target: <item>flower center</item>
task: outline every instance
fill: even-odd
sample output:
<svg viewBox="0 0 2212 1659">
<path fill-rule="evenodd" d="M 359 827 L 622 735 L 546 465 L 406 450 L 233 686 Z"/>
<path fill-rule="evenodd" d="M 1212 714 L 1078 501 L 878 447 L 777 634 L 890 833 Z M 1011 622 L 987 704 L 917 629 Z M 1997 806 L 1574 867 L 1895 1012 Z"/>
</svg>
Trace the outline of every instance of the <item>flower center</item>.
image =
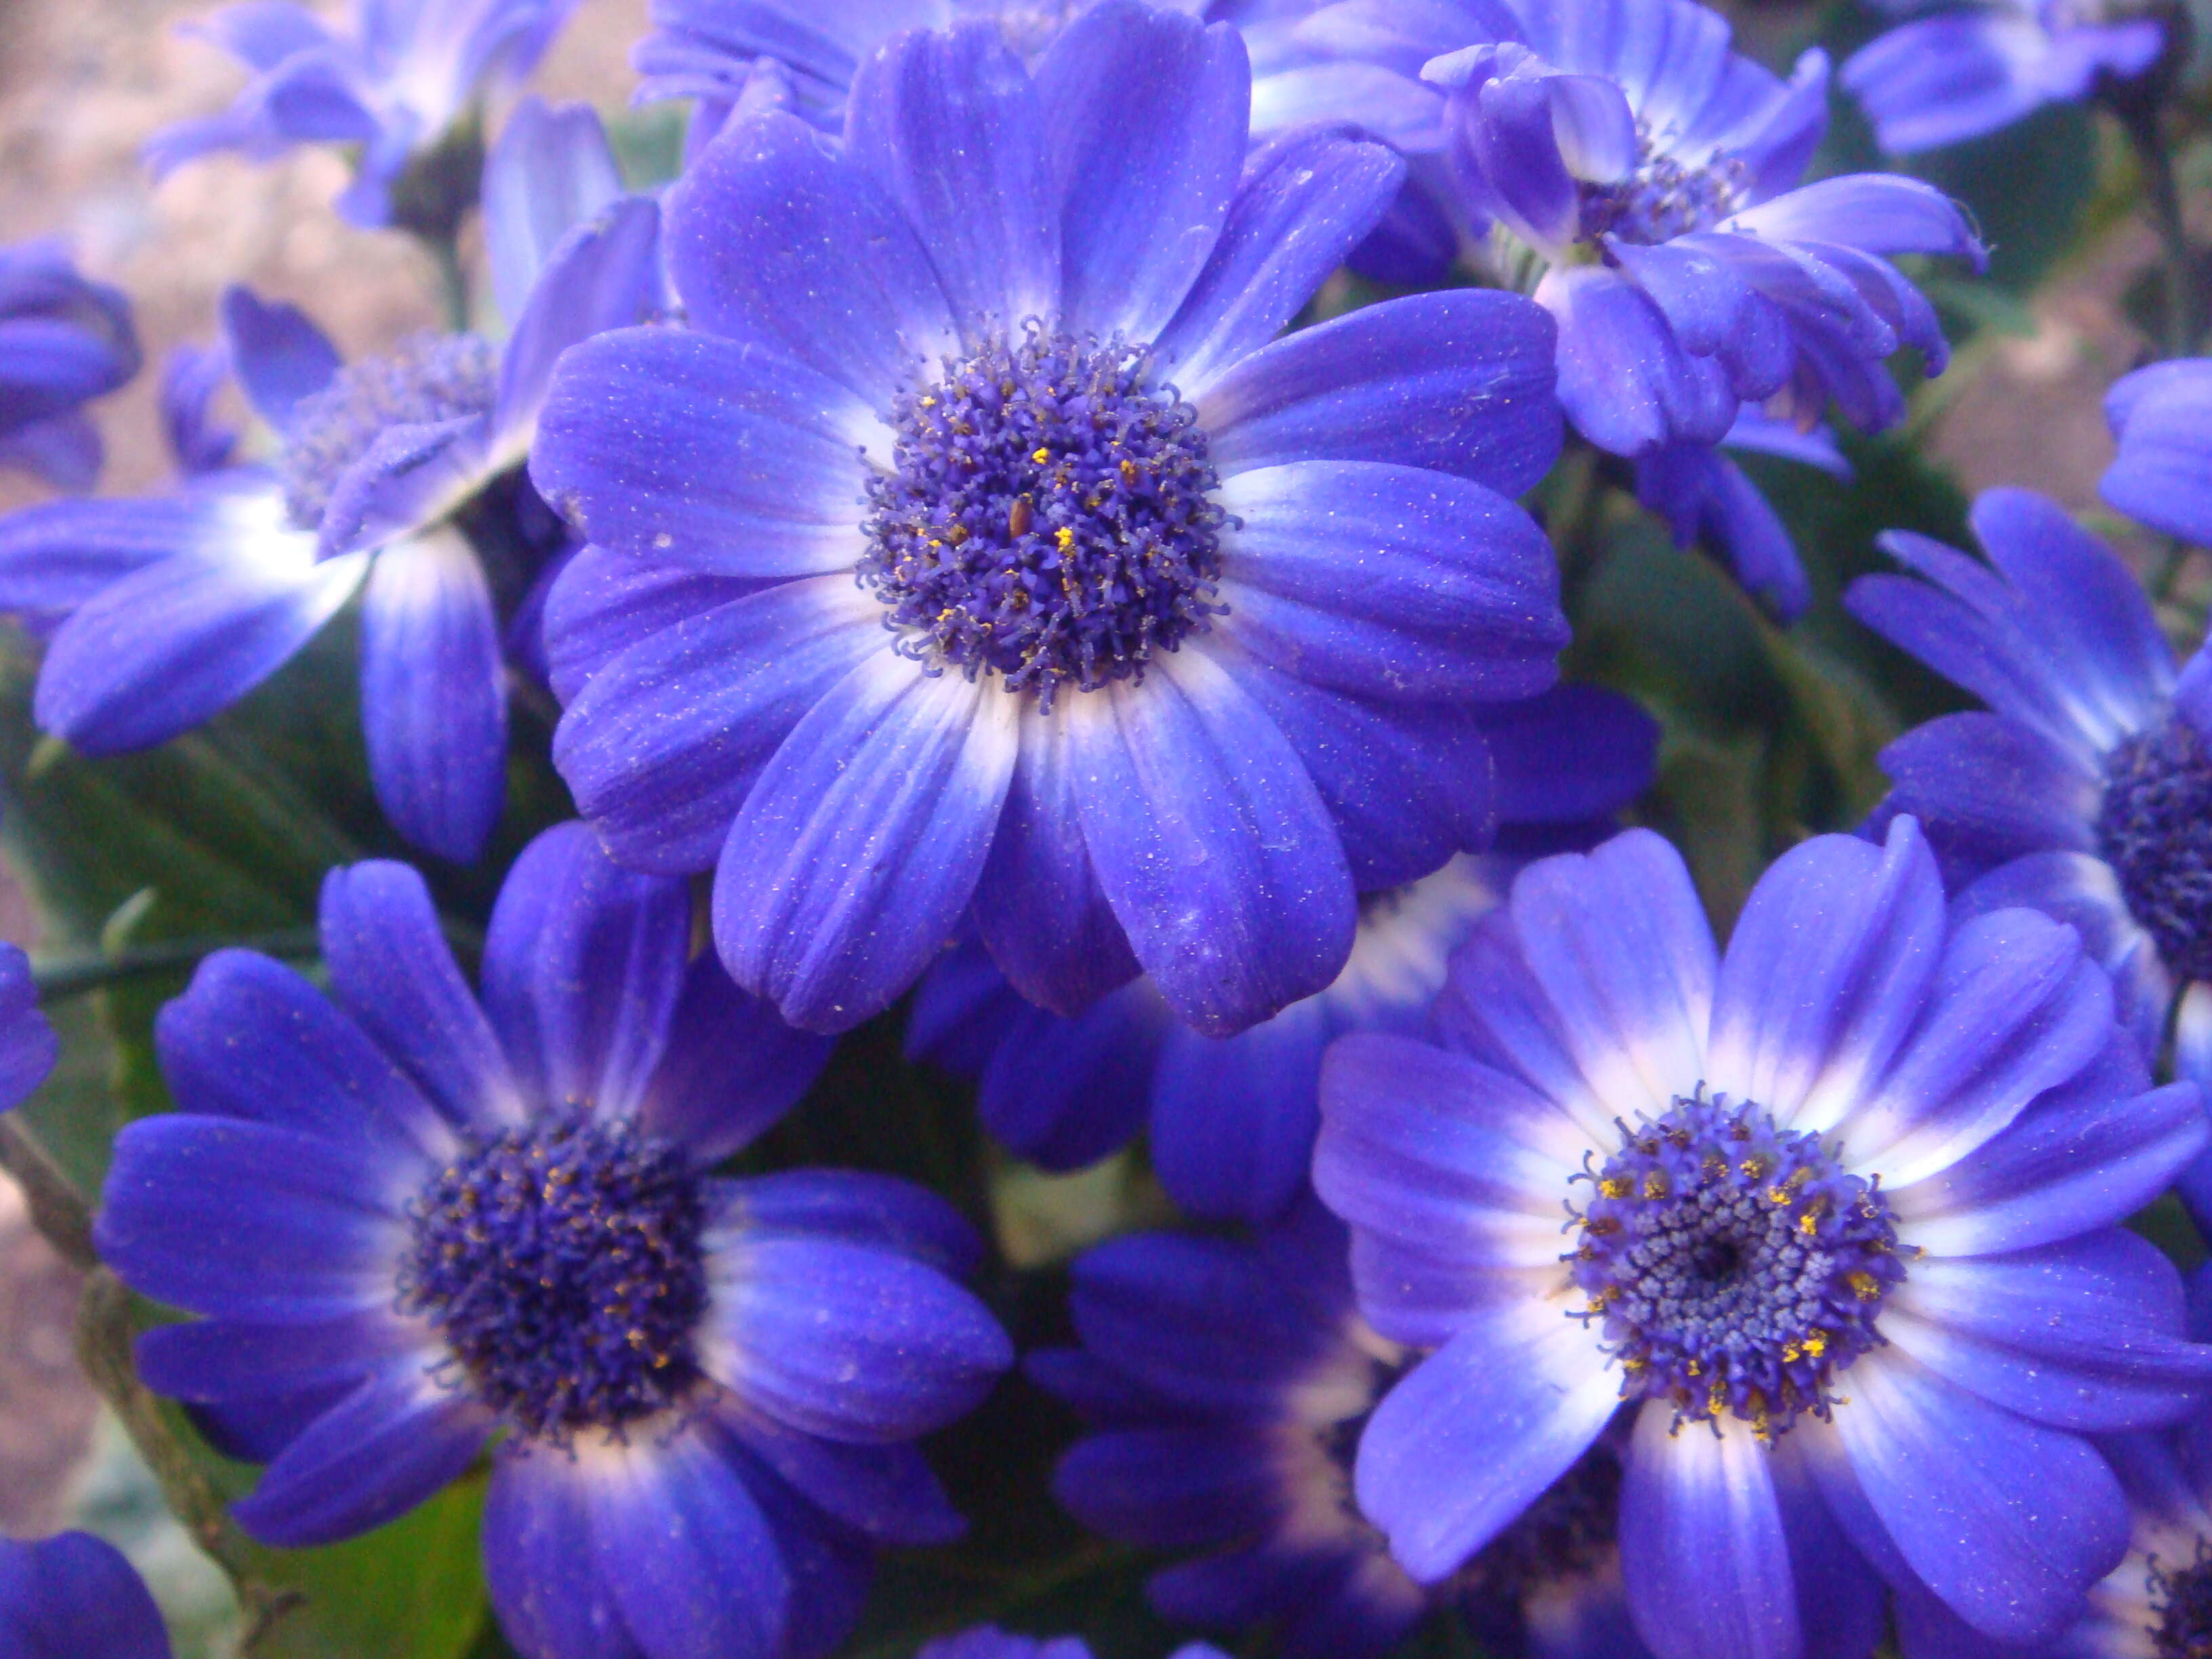
<svg viewBox="0 0 2212 1659">
<path fill-rule="evenodd" d="M 1573 1219 L 1581 1243 L 1565 1260 L 1590 1302 L 1580 1318 L 1600 1320 L 1606 1344 L 1625 1368 L 1624 1396 L 1668 1400 L 1682 1420 L 1745 1419 L 1763 1439 L 1789 1426 L 1802 1411 L 1828 1416 L 1831 1379 L 1882 1340 L 1875 1325 L 1888 1291 L 1905 1277 L 1889 1207 L 1877 1186 L 1844 1170 L 1813 1133 L 1781 1131 L 1763 1109 L 1700 1091 L 1654 1121 L 1623 1129 L 1623 1145 L 1593 1177 L 1595 1193 Z"/>
<path fill-rule="evenodd" d="M 1704 166 L 1692 166 L 1656 148 L 1642 121 L 1638 122 L 1643 158 L 1632 177 L 1615 185 L 1583 184 L 1581 223 L 1586 238 L 1592 240 L 1608 234 L 1635 245 L 1656 245 L 1690 233 L 1705 230 L 1732 215 L 1741 206 L 1748 172 L 1741 161 L 1717 150 Z"/>
<path fill-rule="evenodd" d="M 2100 854 L 2115 872 L 2131 915 L 2151 935 L 2163 959 L 2178 975 L 2190 980 L 2212 978 L 2212 750 L 2185 720 L 2173 717 L 2161 726 L 2129 738 L 2114 750 L 2106 762 L 2104 794 L 2095 828 Z"/>
<path fill-rule="evenodd" d="M 1594 1444 L 1512 1523 L 1463 1567 L 1455 1582 L 1473 1595 L 1516 1600 L 1568 1577 L 1585 1573 L 1595 1568 L 1616 1542 L 1621 1468 L 1617 1454 L 1601 1441 Z"/>
<path fill-rule="evenodd" d="M 411 1210 L 412 1241 L 399 1277 L 402 1311 L 424 1315 L 444 1339 L 471 1392 L 530 1436 L 561 1442 L 580 1428 L 616 1429 L 673 1405 L 701 1378 L 692 1338 L 708 1303 L 701 1239 L 705 1213 L 697 1177 L 677 1148 L 629 1129 L 568 1118 L 478 1140 L 432 1181 Z"/>
<path fill-rule="evenodd" d="M 1170 650 L 1224 608 L 1212 600 L 1225 516 L 1210 498 L 1218 482 L 1194 410 L 1170 389 L 1149 386 L 1142 348 L 1051 333 L 1032 323 L 1018 342 L 994 342 L 964 361 L 946 361 L 940 380 L 900 394 L 890 418 L 896 437 L 892 471 L 870 480 L 869 550 L 857 567 L 902 636 L 899 648 L 934 672 L 999 672 L 1010 690 L 1035 689 L 1046 707 L 1065 683 L 1085 691 L 1141 673 L 1154 651 Z"/>
<path fill-rule="evenodd" d="M 2149 1629 L 2157 1659 L 2212 1659 L 2212 1553 L 2200 1538 L 2192 1564 L 2178 1571 L 2166 1571 L 2153 1562 L 2149 1577 L 2152 1606 L 2158 1622 Z"/>
<path fill-rule="evenodd" d="M 347 470 L 364 457 L 384 431 L 397 426 L 435 423 L 491 411 L 495 398 L 497 357 L 491 345 L 478 335 L 422 332 L 409 337 L 392 352 L 343 366 L 324 389 L 300 400 L 279 467 L 288 510 L 295 529 L 318 528 L 334 489 Z"/>
</svg>

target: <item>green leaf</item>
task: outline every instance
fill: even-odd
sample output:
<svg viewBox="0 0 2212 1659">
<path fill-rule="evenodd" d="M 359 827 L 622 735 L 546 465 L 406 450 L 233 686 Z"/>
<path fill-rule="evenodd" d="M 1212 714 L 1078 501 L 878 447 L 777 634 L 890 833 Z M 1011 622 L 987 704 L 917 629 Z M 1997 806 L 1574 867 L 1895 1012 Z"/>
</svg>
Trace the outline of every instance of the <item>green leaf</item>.
<svg viewBox="0 0 2212 1659">
<path fill-rule="evenodd" d="M 474 1478 L 459 1483 L 395 1522 L 356 1539 L 314 1550 L 266 1552 L 268 1578 L 305 1592 L 306 1603 L 287 1615 L 257 1650 L 257 1659 L 460 1659 L 472 1650 L 488 1620 L 479 1539 L 483 1481 Z"/>
</svg>

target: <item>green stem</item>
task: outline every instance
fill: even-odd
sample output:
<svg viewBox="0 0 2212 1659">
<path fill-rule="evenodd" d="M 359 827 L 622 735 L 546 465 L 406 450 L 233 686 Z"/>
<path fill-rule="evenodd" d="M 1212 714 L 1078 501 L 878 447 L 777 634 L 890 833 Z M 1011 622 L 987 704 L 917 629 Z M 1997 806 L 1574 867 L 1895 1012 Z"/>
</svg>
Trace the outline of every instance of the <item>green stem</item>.
<svg viewBox="0 0 2212 1659">
<path fill-rule="evenodd" d="M 2170 599 L 2188 562 L 2192 550 L 2189 544 L 2178 538 L 2168 538 L 2163 562 L 2150 587 L 2154 599 L 2162 602 Z"/>
<path fill-rule="evenodd" d="M 33 975 L 42 1004 L 49 1004 L 130 981 L 188 968 L 217 950 L 231 948 L 247 949 L 284 958 L 312 957 L 320 952 L 319 937 L 313 928 L 296 928 L 235 938 L 193 938 L 159 941 L 113 952 L 86 951 L 45 958 L 35 963 Z"/>
<path fill-rule="evenodd" d="M 244 1615 L 240 1651 L 251 1655 L 281 1619 L 306 1598 L 295 1589 L 268 1585 L 257 1572 L 251 1547 L 227 1512 L 222 1498 L 184 1440 L 175 1432 L 160 1401 L 139 1378 L 135 1367 L 130 1293 L 107 1269 L 96 1267 L 88 1277 L 78 1314 L 77 1349 L 80 1364 L 120 1422 L 155 1478 L 165 1502 L 193 1540 L 231 1581 Z"/>
<path fill-rule="evenodd" d="M 424 238 L 437 267 L 441 300 L 449 327 L 456 332 L 466 332 L 471 327 L 472 317 L 469 278 L 454 239 L 450 236 Z"/>
<path fill-rule="evenodd" d="M 85 1199 L 26 1126 L 12 1115 L 0 1115 L 0 1167 L 13 1176 L 23 1192 L 32 1224 L 62 1258 L 79 1272 L 90 1273 L 100 1266 L 94 1246 L 90 1212 Z"/>
</svg>

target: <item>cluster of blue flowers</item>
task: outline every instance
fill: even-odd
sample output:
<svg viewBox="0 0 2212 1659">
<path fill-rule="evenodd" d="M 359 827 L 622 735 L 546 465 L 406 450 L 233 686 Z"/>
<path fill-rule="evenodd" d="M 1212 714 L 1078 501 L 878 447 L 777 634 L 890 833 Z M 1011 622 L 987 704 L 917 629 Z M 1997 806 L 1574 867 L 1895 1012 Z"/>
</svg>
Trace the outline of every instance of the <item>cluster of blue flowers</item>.
<svg viewBox="0 0 2212 1659">
<path fill-rule="evenodd" d="M 1959 205 L 1900 173 L 1808 177 L 1831 106 L 1826 55 L 1771 73 L 1696 0 L 665 1 L 636 55 L 646 98 L 693 104 L 677 175 L 628 175 L 591 110 L 485 98 L 526 75 L 567 18 L 564 0 L 363 0 L 349 35 L 282 0 L 250 0 L 204 27 L 253 76 L 230 111 L 155 137 L 152 165 L 326 141 L 354 147 L 346 217 L 444 242 L 477 214 L 487 293 L 453 324 L 347 362 L 304 310 L 235 287 L 161 388 L 177 477 L 158 495 L 96 498 L 92 400 L 140 367 L 126 303 L 44 241 L 0 250 L 0 454 L 64 492 L 0 520 L 0 605 L 37 653 L 36 725 L 88 758 L 164 745 L 262 690 L 341 613 L 356 614 L 365 777 L 392 833 L 426 856 L 329 868 L 306 973 L 251 948 L 209 951 L 152 1028 L 167 1109 L 120 1130 L 89 1234 L 106 1273 L 183 1318 L 137 1334 L 135 1376 L 186 1415 L 195 1446 L 264 1468 L 232 1514 L 258 1543 L 302 1550 L 369 1534 L 461 1481 L 481 1486 L 483 1582 L 503 1639 L 524 1659 L 820 1659 L 860 1626 L 880 1556 L 950 1546 L 969 1524 L 921 1443 L 1012 1389 L 1069 1408 L 1051 1492 L 1080 1525 L 1142 1564 L 1151 1607 L 1177 1629 L 1293 1659 L 1377 1659 L 1440 1618 L 1503 1659 L 2205 1659 L 2212 1617 L 2212 1298 L 2129 1221 L 2167 1195 L 2212 1225 L 2212 654 L 2178 659 L 2130 566 L 2048 499 L 1999 489 L 1972 508 L 1983 557 L 1899 530 L 1844 605 L 1963 696 L 1881 751 L 1890 794 L 1849 833 L 1806 835 L 1765 869 L 1721 944 L 1682 852 L 1650 825 L 1662 725 L 1623 691 L 1567 680 L 1560 456 L 1719 558 L 1771 634 L 1815 597 L 1784 520 L 1733 453 L 1849 471 L 1832 432 L 1891 428 L 1949 349 L 1923 274 L 1986 258 Z M 1174 1224 L 1094 1243 L 1042 1337 L 963 1205 L 905 1178 L 792 1157 L 789 1135 L 843 1034 L 897 1009 L 908 1057 L 974 1081 L 980 1121 L 1004 1152 L 1060 1172 L 1139 1146 Z M 2133 119 L 2178 50 L 2170 21 L 2050 1 L 1911 17 L 1841 71 L 1893 151 L 1946 144 L 2093 93 Z M 78 1533 L 0 1547 L 0 1656 L 167 1659 L 160 1612 L 113 1548 Z M 2212 546 L 2212 360 L 2177 357 L 2111 387 L 2111 507 L 2180 544 Z M 0 1110 L 33 1094 L 58 1054 L 29 960 L 0 948 Z M 1098 1631 L 1031 1638 L 976 1623 L 922 1659 L 1090 1659 Z M 549 714 L 566 822 L 530 805 L 523 710 Z M 480 938 L 447 915 L 447 876 L 486 862 L 498 890 Z"/>
</svg>

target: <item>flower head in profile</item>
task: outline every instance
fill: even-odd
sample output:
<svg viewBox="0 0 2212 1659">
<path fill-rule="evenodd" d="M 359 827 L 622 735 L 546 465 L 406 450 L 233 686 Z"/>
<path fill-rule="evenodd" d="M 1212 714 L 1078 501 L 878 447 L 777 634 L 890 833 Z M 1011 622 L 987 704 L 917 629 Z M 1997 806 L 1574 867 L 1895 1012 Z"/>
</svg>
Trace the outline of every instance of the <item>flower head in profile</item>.
<svg viewBox="0 0 2212 1659">
<path fill-rule="evenodd" d="M 1436 1607 L 1458 1606 L 1500 1659 L 1648 1659 L 1627 1626 L 1614 1539 L 1620 1463 L 1612 1446 L 1598 1444 L 1464 1571 L 1431 1586 L 1411 1579 L 1352 1503 L 1351 1463 L 1367 1417 L 1414 1355 L 1370 1329 L 1355 1310 L 1344 1228 L 1309 1199 L 1284 1220 L 1247 1240 L 1155 1233 L 1117 1238 L 1088 1251 L 1074 1266 L 1071 1309 L 1082 1347 L 1031 1355 L 1030 1376 L 1089 1419 L 1092 1431 L 1065 1455 L 1054 1476 L 1054 1494 L 1094 1531 L 1154 1549 L 1200 1553 L 1152 1576 L 1149 1598 L 1164 1616 L 1227 1632 L 1266 1624 L 1289 1659 L 1380 1659 Z"/>
<path fill-rule="evenodd" d="M 872 1541 L 941 1542 L 961 1528 L 912 1441 L 972 1408 L 1012 1356 L 1002 1331 L 957 1279 L 978 1254 L 966 1224 L 937 1198 L 888 1177 L 819 1170 L 720 1180 L 708 1172 L 782 1115 L 817 1072 L 827 1050 L 736 990 L 710 955 L 689 961 L 690 901 L 684 884 L 617 869 L 578 824 L 532 842 L 503 887 L 486 940 L 480 995 L 461 980 L 421 878 L 406 866 L 371 862 L 330 875 L 320 917 L 330 995 L 269 958 L 235 950 L 212 956 L 156 1026 L 161 1062 L 180 1111 L 136 1122 L 119 1135 L 96 1235 L 102 1258 L 136 1290 L 208 1317 L 149 1333 L 138 1357 L 149 1384 L 192 1406 L 218 1446 L 270 1465 L 236 1515 L 263 1541 L 295 1547 L 353 1536 L 411 1509 L 491 1451 L 483 1540 L 490 1595 L 510 1640 L 531 1659 L 811 1656 L 832 1647 L 858 1609 Z"/>
<path fill-rule="evenodd" d="M 2045 105 L 2082 100 L 2106 77 L 2124 81 L 2145 75 L 2166 51 L 2166 26 L 2139 9 L 2103 0 L 1984 0 L 1965 6 L 1929 9 L 1922 0 L 1881 0 L 1883 9 L 1905 19 L 1853 54 L 1838 76 L 1874 124 L 1879 143 L 1890 154 L 1908 155 L 1958 143 L 2008 127 Z"/>
<path fill-rule="evenodd" d="M 82 276 L 58 241 L 40 240 L 0 246 L 0 468 L 21 468 L 65 489 L 89 489 L 103 460 L 100 437 L 82 406 L 131 380 L 142 358 L 127 301 L 118 290 Z"/>
<path fill-rule="evenodd" d="M 1246 162 L 1247 64 L 1235 33 L 1123 0 L 1105 0 L 1071 24 L 1030 73 L 990 22 L 899 37 L 860 71 L 841 149 L 789 113 L 764 113 L 726 131 L 670 194 L 668 258 L 690 326 L 616 331 L 563 359 L 532 463 L 537 484 L 592 543 L 549 601 L 548 638 L 565 702 L 554 759 L 614 855 L 642 869 L 715 869 L 714 937 L 735 977 L 807 1029 L 842 1030 L 890 1005 L 969 921 L 1018 990 L 1066 1012 L 1146 970 L 1186 1021 L 1222 1034 L 1325 988 L 1352 949 L 1358 872 L 1411 849 L 1432 869 L 1485 829 L 1486 805 L 1420 775 L 1480 741 L 1479 710 L 1545 689 L 1566 635 L 1549 546 L 1510 497 L 1540 477 L 1557 450 L 1547 318 L 1517 295 L 1461 290 L 1389 302 L 1274 339 L 1394 194 L 1401 169 L 1384 149 L 1327 129 L 1296 134 Z"/>
<path fill-rule="evenodd" d="M 1950 916 L 1935 862 L 1911 818 L 1896 819 L 1883 846 L 1839 835 L 1806 841 L 1768 870 L 1719 952 L 1679 854 L 1647 830 L 1532 866 L 1453 963 L 1432 1044 L 1378 1032 L 1340 1038 L 1324 1063 L 1316 1188 L 1351 1227 L 1358 1309 L 1380 1335 L 1429 1352 L 1381 1401 L 1361 1438 L 1353 1480 L 1359 1504 L 1418 1582 L 1455 1574 L 1625 1416 L 1619 1543 L 1635 1629 L 1658 1659 L 1772 1659 L 1813 1650 L 1865 1659 L 1881 1638 L 1885 1583 L 1924 1591 L 1991 1640 L 2027 1645 L 2057 1635 L 2127 1547 L 2126 1499 L 2088 1436 L 2176 1422 L 2212 1383 L 2212 1350 L 2184 1339 L 2179 1279 L 2162 1255 L 2120 1224 L 2205 1146 L 2209 1125 L 2194 1084 L 2154 1090 L 2132 1041 L 2113 1021 L 2112 986 L 2070 929 L 2027 908 Z"/>
<path fill-rule="evenodd" d="M 1996 489 L 1976 501 L 1970 519 L 1988 563 L 1913 533 L 1890 532 L 1881 546 L 1914 574 L 1861 577 L 1846 596 L 1851 611 L 1878 633 L 1982 700 L 1985 709 L 1941 716 L 1898 738 L 1880 756 L 1893 787 L 1884 811 L 1918 817 L 1964 915 L 2027 904 L 2069 923 L 2113 978 L 2118 1018 L 2149 1064 L 2156 1061 L 2178 995 L 2177 1061 L 2183 1074 L 2212 1085 L 2212 659 L 2201 651 L 2180 670 L 2134 573 L 2050 501 L 2024 490 Z M 2186 515 L 2192 486 L 2124 440 L 2121 460 L 2106 479 L 2116 504 Z M 2212 1171 L 2190 1171 L 2184 1195 L 2212 1215 Z M 2159 379 L 2134 378 L 2118 404 L 2157 390 Z M 2157 428 L 2147 419 L 2135 443 L 2148 446 Z"/>
<path fill-rule="evenodd" d="M 0 1537 L 0 1651 L 13 1659 L 172 1659 L 173 1650 L 159 1608 L 137 1572 L 114 1547 L 88 1533 L 70 1532 L 33 1542 Z"/>
<path fill-rule="evenodd" d="M 412 843 L 451 860 L 471 860 L 485 843 L 504 800 L 507 658 L 537 661 L 536 616 L 551 568 L 567 553 L 566 530 L 532 492 L 521 469 L 556 358 L 574 341 L 654 313 L 660 298 L 655 204 L 623 195 L 598 118 L 581 107 L 556 112 L 532 102 L 520 107 L 486 169 L 487 238 L 495 290 L 515 311 L 503 346 L 473 333 L 419 333 L 388 352 L 347 364 L 302 312 L 234 288 L 222 301 L 226 361 L 279 446 L 272 462 L 201 470 L 159 497 L 47 503 L 0 521 L 0 607 L 58 623 L 40 672 L 34 712 L 42 727 L 93 755 L 157 744 L 204 721 L 266 678 L 306 644 L 357 590 L 362 592 L 362 709 L 372 780 L 386 815 Z M 189 400 L 180 397 L 173 429 L 193 442 Z"/>
<path fill-rule="evenodd" d="M 1050 1170 L 1076 1169 L 1097 1161 L 1145 1131 L 1152 1168 L 1176 1203 L 1196 1215 L 1260 1221 L 1279 1216 L 1304 1187 L 1318 1119 L 1316 1089 L 1322 1052 L 1334 1036 L 1358 1029 L 1419 1030 L 1443 982 L 1445 962 L 1480 917 L 1500 900 L 1518 860 L 1500 855 L 1457 854 L 1442 867 L 1363 894 L 1358 932 L 1346 966 L 1328 988 L 1231 1038 L 1207 1037 L 1185 1026 L 1149 980 L 1133 981 L 1072 1018 L 1052 1014 L 1018 997 L 979 945 L 969 943 L 933 969 L 915 1001 L 908 1051 L 977 1077 L 981 1119 L 1004 1145 Z M 1494 763 L 1501 848 L 1553 850 L 1601 840 L 1615 814 L 1649 786 L 1656 767 L 1657 726 L 1626 699 L 1586 686 L 1561 686 L 1539 697 L 1486 712 L 1481 729 Z M 1442 763 L 1429 774 L 1433 785 L 1449 788 L 1455 774 L 1480 775 L 1480 756 Z"/>
<path fill-rule="evenodd" d="M 517 82 L 533 68 L 573 11 L 575 0 L 357 0 L 353 33 L 340 36 L 294 0 L 250 0 L 229 6 L 188 30 L 242 62 L 252 76 L 228 111 L 167 126 L 149 141 L 144 155 L 158 176 L 210 153 L 229 150 L 264 161 L 297 144 L 334 142 L 358 147 L 354 180 L 337 201 L 340 214 L 356 226 L 381 227 L 415 204 L 394 198 L 410 164 L 447 141 L 471 117 L 487 87 Z M 426 183 L 432 197 L 453 195 L 456 180 Z M 455 204 L 440 203 L 426 228 L 452 228 L 434 222 Z M 467 146 L 455 161 L 467 166 Z"/>
<path fill-rule="evenodd" d="M 1502 39 L 1435 40 L 1424 76 L 1444 90 L 1443 139 L 1469 200 L 1551 264 L 1536 294 L 1561 321 L 1561 398 L 1578 429 L 1601 448 L 1632 456 L 1669 443 L 1719 441 L 1747 401 L 1808 425 L 1834 406 L 1853 424 L 1870 431 L 1895 422 L 1904 405 L 1886 361 L 1907 346 L 1940 373 L 1948 354 L 1931 306 L 1889 261 L 1906 252 L 1982 259 L 1982 249 L 1956 207 L 1925 183 L 1874 173 L 1799 183 L 1826 122 L 1826 60 L 1811 52 L 1786 83 L 1730 50 L 1726 22 L 1692 0 L 1505 0 L 1516 27 Z"/>
</svg>

